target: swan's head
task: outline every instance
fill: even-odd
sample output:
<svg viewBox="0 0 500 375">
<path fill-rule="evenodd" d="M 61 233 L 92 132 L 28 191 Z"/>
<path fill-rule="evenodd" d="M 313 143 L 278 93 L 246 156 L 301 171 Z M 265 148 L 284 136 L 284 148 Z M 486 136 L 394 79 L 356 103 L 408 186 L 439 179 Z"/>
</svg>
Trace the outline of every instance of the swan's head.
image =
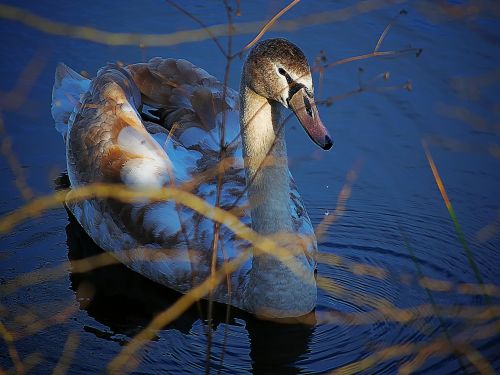
<svg viewBox="0 0 500 375">
<path fill-rule="evenodd" d="M 331 149 L 333 143 L 328 131 L 321 121 L 314 99 L 314 92 L 310 68 L 304 53 L 295 45 L 285 39 L 269 39 L 257 43 L 250 53 L 244 66 L 244 74 L 245 84 L 258 94 L 266 98 L 280 103 L 293 111 L 311 139 L 325 150 Z"/>
</svg>

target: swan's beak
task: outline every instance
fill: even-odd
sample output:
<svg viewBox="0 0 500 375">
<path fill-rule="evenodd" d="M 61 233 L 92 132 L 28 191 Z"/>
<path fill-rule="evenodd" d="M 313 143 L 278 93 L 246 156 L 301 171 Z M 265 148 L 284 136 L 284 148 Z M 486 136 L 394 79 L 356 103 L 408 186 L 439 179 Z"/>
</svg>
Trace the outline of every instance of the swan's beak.
<svg viewBox="0 0 500 375">
<path fill-rule="evenodd" d="M 328 131 L 321 121 L 314 99 L 310 97 L 304 88 L 302 88 L 296 92 L 288 102 L 289 108 L 293 111 L 311 139 L 318 145 L 325 150 L 329 150 L 334 144 Z"/>
</svg>

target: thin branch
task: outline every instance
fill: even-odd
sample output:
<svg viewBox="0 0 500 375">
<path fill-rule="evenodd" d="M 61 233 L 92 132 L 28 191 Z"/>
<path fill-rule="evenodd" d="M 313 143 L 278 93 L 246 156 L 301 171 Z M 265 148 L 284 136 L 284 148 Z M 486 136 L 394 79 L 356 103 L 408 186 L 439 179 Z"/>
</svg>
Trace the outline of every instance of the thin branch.
<svg viewBox="0 0 500 375">
<path fill-rule="evenodd" d="M 364 358 L 339 367 L 329 373 L 331 375 L 341 374 L 344 375 L 356 374 L 364 371 L 386 361 L 393 359 L 420 353 L 424 351 L 429 355 L 427 356 L 449 353 L 453 350 L 443 338 L 438 338 L 430 342 L 421 344 L 413 343 L 398 344 L 381 349 L 372 353 Z M 493 336 L 495 331 L 494 324 L 484 326 L 480 329 L 474 328 L 456 336 L 454 339 L 458 347 L 466 345 L 468 347 L 472 341 L 478 341 Z M 470 362 L 474 365 L 483 365 L 483 362 L 475 358 Z M 416 371 L 423 362 L 418 361 L 417 366 L 411 366 L 411 371 Z M 404 364 L 401 369 L 405 370 Z"/>
<path fill-rule="evenodd" d="M 227 57 L 224 76 L 222 99 L 223 116 L 221 125 L 219 131 L 220 144 L 219 145 L 219 163 L 225 159 L 226 150 L 225 139 L 225 132 L 227 116 L 226 100 L 230 70 L 232 59 Z M 205 373 L 210 373 L 210 361 L 212 341 L 212 327 L 213 305 L 213 296 L 210 290 L 207 317 L 208 328 L 207 343 L 207 352 L 205 366 Z M 220 235 L 220 223 L 214 222 L 214 232 L 212 244 L 211 274 L 215 274 L 216 270 L 217 257 Z M 227 55 L 231 57 L 232 51 L 232 41 L 233 29 L 232 10 L 227 1 L 228 0 L 224 0 L 224 5 L 226 12 L 228 23 L 228 28 Z M 219 208 L 222 192 L 222 187 L 223 183 L 224 171 L 219 170 L 217 175 L 216 198 L 215 206 Z M 229 287 L 230 280 L 226 279 Z"/>
<path fill-rule="evenodd" d="M 186 30 L 163 34 L 117 33 L 80 25 L 75 25 L 54 21 L 31 12 L 23 8 L 4 4 L 0 4 L 0 19 L 15 21 L 44 33 L 61 36 L 80 39 L 106 45 L 121 46 L 128 45 L 146 47 L 152 47 L 171 46 L 179 44 L 205 40 L 210 38 L 207 29 L 215 36 L 227 36 L 227 25 L 220 24 L 209 26 L 205 29 Z M 386 0 L 362 0 L 350 6 L 333 11 L 313 13 L 306 16 L 284 21 L 276 27 L 277 30 L 286 31 L 312 25 L 326 24 L 345 21 L 348 16 L 354 16 L 386 7 L 388 4 Z M 237 23 L 235 34 L 251 34 L 261 29 L 262 22 L 253 22 Z"/>
<path fill-rule="evenodd" d="M 74 333 L 69 333 L 68 337 L 64 346 L 63 352 L 56 366 L 53 371 L 53 375 L 64 375 L 67 373 L 73 359 L 76 350 L 79 344 L 80 340 L 78 334 Z"/>
<path fill-rule="evenodd" d="M 376 45 L 373 52 L 377 52 L 389 31 L 401 15 L 406 15 L 407 13 L 407 11 L 405 10 L 401 10 L 398 15 L 393 18 L 386 27 L 380 36 Z"/>
<path fill-rule="evenodd" d="M 177 4 L 172 0 L 165 0 L 169 5 L 185 15 L 194 21 L 203 28 L 210 37 L 214 42 L 223 55 L 224 55 L 227 59 L 228 55 L 220 43 L 217 37 L 212 31 L 209 27 L 208 27 L 198 18 Z"/>
<path fill-rule="evenodd" d="M 18 352 L 13 342 L 13 337 L 5 325 L 0 321 L 0 335 L 5 342 L 8 349 L 8 352 L 14 365 L 16 372 L 21 375 L 25 373 L 24 365 L 21 360 Z"/>
<path fill-rule="evenodd" d="M 5 130 L 4 122 L 2 116 L 0 116 L 0 149 L 6 160 L 14 176 L 15 185 L 21 194 L 23 198 L 27 201 L 33 199 L 34 195 L 33 191 L 28 184 L 27 178 L 22 166 L 14 152 L 12 148 L 12 139 L 7 134 Z"/>
<path fill-rule="evenodd" d="M 330 214 L 326 215 L 320 223 L 315 229 L 316 238 L 319 243 L 329 227 L 339 218 L 345 213 L 347 200 L 350 198 L 352 191 L 352 187 L 358 176 L 361 168 L 362 162 L 360 158 L 349 171 L 345 178 L 345 182 L 337 198 L 337 204 L 335 210 Z"/>
<path fill-rule="evenodd" d="M 324 69 L 330 68 L 347 63 L 355 61 L 363 60 L 375 57 L 388 57 L 402 55 L 411 54 L 415 54 L 418 58 L 424 49 L 420 48 L 405 48 L 407 49 L 384 51 L 375 51 L 368 53 L 338 60 L 323 66 Z"/>
<path fill-rule="evenodd" d="M 431 289 L 427 288 L 424 285 L 424 288 L 431 304 L 433 313 L 437 318 L 441 329 L 445 338 L 449 345 L 455 349 L 453 354 L 455 354 L 456 358 L 461 369 L 464 374 L 466 374 L 465 366 L 458 350 L 455 343 L 453 342 L 452 337 L 449 332 L 441 310 L 437 304 L 432 293 Z M 417 274 L 420 280 L 424 278 L 424 274 L 421 268 L 412 246 L 411 245 L 408 237 L 402 227 L 398 221 L 398 227 L 400 235 L 407 250 L 415 266 Z"/>
<path fill-rule="evenodd" d="M 293 0 L 292 2 L 282 9 L 274 16 L 264 25 L 256 36 L 244 47 L 238 52 L 231 56 L 231 59 L 241 54 L 249 49 L 259 41 L 262 37 L 273 25 L 277 20 L 301 0 Z"/>
</svg>

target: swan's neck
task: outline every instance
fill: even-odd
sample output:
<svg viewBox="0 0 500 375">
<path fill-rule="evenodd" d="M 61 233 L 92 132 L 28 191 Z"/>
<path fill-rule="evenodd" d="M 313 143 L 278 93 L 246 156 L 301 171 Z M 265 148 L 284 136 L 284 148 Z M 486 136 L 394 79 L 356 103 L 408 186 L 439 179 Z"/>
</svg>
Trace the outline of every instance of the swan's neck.
<svg viewBox="0 0 500 375">
<path fill-rule="evenodd" d="M 258 233 L 265 235 L 294 232 L 290 204 L 290 182 L 284 133 L 282 127 L 281 104 L 267 100 L 242 83 L 240 87 L 240 122 L 245 163 L 249 202 L 251 207 L 252 228 Z M 316 287 L 312 270 L 304 254 L 297 255 L 292 258 L 311 272 L 301 277 L 292 272 L 288 266 L 271 255 L 254 254 L 251 270 L 245 292 L 245 304 L 247 309 L 253 312 L 275 317 L 302 315 L 312 310 L 316 302 Z"/>
<path fill-rule="evenodd" d="M 241 99 L 240 121 L 247 180 L 249 197 L 251 208 L 252 226 L 255 231 L 264 234 L 293 231 L 290 208 L 290 183 L 284 130 L 282 126 L 281 104 L 269 101 L 256 93 L 245 85 L 242 85 L 240 93 Z"/>
</svg>

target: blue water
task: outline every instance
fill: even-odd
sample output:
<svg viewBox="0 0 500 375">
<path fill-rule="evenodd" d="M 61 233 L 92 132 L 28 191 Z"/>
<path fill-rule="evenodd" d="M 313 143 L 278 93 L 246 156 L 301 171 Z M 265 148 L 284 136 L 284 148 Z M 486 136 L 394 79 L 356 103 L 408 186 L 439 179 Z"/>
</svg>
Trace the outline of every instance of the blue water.
<svg viewBox="0 0 500 375">
<path fill-rule="evenodd" d="M 316 100 L 346 94 L 383 72 L 391 73 L 388 81 L 378 80 L 362 93 L 338 100 L 331 106 L 320 107 L 321 116 L 335 140 L 334 148 L 325 154 L 309 141 L 294 118 L 286 130 L 291 169 L 315 226 L 336 209 L 337 198 L 351 170 L 357 172 L 343 215 L 329 228 L 319 245 L 321 252 L 342 257 L 341 265 L 320 264 L 318 273 L 347 290 L 339 296 L 321 290 L 313 325 L 287 325 L 261 321 L 234 309 L 226 322 L 226 306 L 216 306 L 211 344 L 207 340 L 206 304 L 196 305 L 163 330 L 141 351 L 136 373 L 324 373 L 355 363 L 382 349 L 401 344 L 421 345 L 413 353 L 380 360 L 362 371 L 369 374 L 394 373 L 436 340 L 444 340 L 444 328 L 461 349 L 477 349 L 494 370 L 500 369 L 500 337 L 491 320 L 463 319 L 468 307 L 483 311 L 489 306 L 498 306 L 500 282 L 500 8 L 495 1 L 482 2 L 468 13 L 451 12 L 447 5 L 463 11 L 469 2 L 443 2 L 443 8 L 430 1 L 388 3 L 368 12 L 355 1 L 310 0 L 299 3 L 282 20 L 292 20 L 322 12 L 331 12 L 349 7 L 349 16 L 333 22 L 299 25 L 293 30 L 270 31 L 265 37 L 286 37 L 301 47 L 311 62 L 323 50 L 328 62 L 372 51 L 382 30 L 402 8 L 409 13 L 397 20 L 380 49 L 393 50 L 410 47 L 423 48 L 423 54 L 364 60 L 327 69 L 322 80 L 315 74 Z M 69 336 L 77 340 L 73 355 L 68 357 L 69 374 L 99 373 L 148 322 L 180 296 L 117 265 L 84 274 L 72 273 L 71 266 L 53 281 L 41 281 L 8 294 L 0 289 L 0 320 L 18 339 L 13 343 L 22 359 L 39 358 L 31 373 L 50 373 L 59 361 Z M 5 129 L 3 141 L 8 137 L 27 183 L 37 196 L 53 193 L 56 179 L 65 169 L 64 145 L 55 128 L 49 111 L 53 76 L 58 61 L 91 75 L 107 62 L 135 63 L 157 56 L 186 58 L 222 80 L 226 61 L 210 39 L 165 47 L 109 46 L 74 38 L 51 35 L 2 17 L 0 21 L 0 69 L 1 113 Z M 68 261 L 100 252 L 61 206 L 23 223 L 0 237 L 0 287 L 28 272 L 54 267 Z M 15 5 L 57 22 L 89 26 L 113 32 L 164 33 L 199 28 L 194 22 L 162 2 L 146 1 L 128 4 L 112 0 L 103 5 L 81 2 L 11 2 Z M 419 315 L 419 308 L 432 302 L 427 291 L 418 283 L 421 275 L 455 285 L 453 291 L 430 291 L 438 308 L 454 307 L 440 319 L 434 313 L 404 324 L 388 314 L 363 324 L 324 321 L 328 313 L 351 315 L 374 310 L 373 296 Z M 483 281 L 496 287 L 496 298 L 462 293 L 455 287 L 464 283 L 478 283 L 435 181 L 422 147 L 423 139 L 428 145 Z M 466 357 L 439 348 L 414 370 L 418 373 L 452 374 L 477 372 Z M 25 204 L 9 161 L 3 156 L 0 160 L 0 211 L 2 215 Z M 235 17 L 236 23 L 266 20 L 284 6 L 286 1 L 241 1 L 241 17 Z M 185 2 L 181 5 L 209 26 L 227 22 L 221 1 Z M 0 370 L 12 369 L 13 364 L 5 342 L 0 341 Z M 13 96 L 6 94 L 19 84 L 25 85 L 27 94 L 16 108 L 12 106 Z M 236 59 L 231 67 L 229 85 L 237 89 L 242 60 Z M 360 263 L 382 272 L 380 277 L 355 274 Z M 243 47 L 255 34 L 235 35 L 234 48 Z M 383 86 L 396 86 L 412 80 L 412 92 L 403 89 L 381 90 Z M 50 326 L 28 330 L 35 323 L 52 319 Z M 31 62 L 30 73 L 40 70 L 37 76 L 22 75 Z M 480 340 L 472 335 L 487 332 Z"/>
</svg>

